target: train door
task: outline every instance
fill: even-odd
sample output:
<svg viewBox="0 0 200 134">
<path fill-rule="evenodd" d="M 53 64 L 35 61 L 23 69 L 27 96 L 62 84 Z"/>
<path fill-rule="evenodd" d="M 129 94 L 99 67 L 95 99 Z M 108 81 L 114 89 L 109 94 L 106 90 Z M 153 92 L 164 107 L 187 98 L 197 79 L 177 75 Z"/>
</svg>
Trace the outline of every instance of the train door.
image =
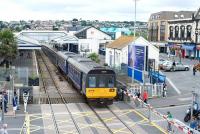
<svg viewBox="0 0 200 134">
<path fill-rule="evenodd" d="M 82 73 L 82 88 L 81 91 L 82 89 L 81 93 L 83 94 L 86 94 L 86 82 L 87 82 L 86 78 L 86 74 Z"/>
</svg>

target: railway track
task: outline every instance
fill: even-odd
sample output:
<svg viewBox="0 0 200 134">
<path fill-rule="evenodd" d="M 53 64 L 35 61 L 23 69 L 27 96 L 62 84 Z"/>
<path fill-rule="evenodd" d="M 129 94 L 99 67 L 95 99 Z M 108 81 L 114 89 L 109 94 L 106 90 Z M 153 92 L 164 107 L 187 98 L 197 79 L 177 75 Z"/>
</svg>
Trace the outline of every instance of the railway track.
<svg viewBox="0 0 200 134">
<path fill-rule="evenodd" d="M 67 102 L 59 90 L 59 87 L 58 89 L 56 82 L 55 84 L 54 77 L 52 75 L 50 70 L 45 60 L 42 56 L 42 52 L 41 51 L 39 52 L 38 53 L 39 68 L 42 78 L 43 76 L 43 72 L 41 71 L 47 71 L 45 72 L 50 75 L 45 75 L 50 77 L 48 77 L 43 79 L 43 77 L 42 80 L 43 88 L 47 96 L 48 103 L 50 104 L 51 111 L 54 124 L 55 130 L 56 130 L 56 134 L 59 134 L 60 133 L 58 127 L 58 123 L 57 123 L 55 115 L 53 109 L 52 105 L 55 101 L 55 100 L 55 98 L 52 99 L 52 95 L 54 96 L 55 96 L 55 92 L 57 96 L 58 94 L 60 98 L 57 97 L 56 100 L 57 100 L 56 102 L 59 102 L 60 104 L 60 100 L 63 104 L 65 104 L 66 109 L 70 116 L 70 117 L 74 124 L 78 133 L 80 134 L 80 130 L 72 115 L 72 114 L 69 109 L 67 105 Z M 50 87 L 55 90 L 53 93 L 53 94 L 50 93 L 48 89 Z M 50 91 L 52 91 L 51 89 Z"/>
<path fill-rule="evenodd" d="M 116 133 L 116 131 L 114 128 L 113 130 L 110 124 L 113 124 L 111 123 L 109 123 L 109 118 L 111 118 L 113 119 L 113 122 L 115 122 L 117 119 L 122 125 L 120 126 L 124 128 L 125 130 L 126 128 L 127 133 L 137 134 L 129 127 L 131 126 L 128 126 L 126 122 L 125 122 L 112 110 L 107 106 L 105 106 L 104 110 L 105 110 L 109 113 L 111 113 L 110 117 L 109 116 L 108 120 L 104 118 L 103 120 L 103 118 L 100 114 L 100 112 L 98 113 L 93 106 L 89 105 L 89 106 L 96 116 L 102 123 L 108 131 L 112 134 Z M 115 118 L 115 121 L 114 120 Z"/>
<path fill-rule="evenodd" d="M 55 66 L 51 63 L 47 63 L 48 59 L 44 59 L 47 58 L 41 51 L 37 53 L 37 57 L 40 71 L 42 79 L 42 89 L 44 90 L 45 94 L 41 99 L 42 102 L 46 104 L 50 104 L 51 111 L 55 129 L 56 133 L 57 134 L 61 133 L 59 129 L 58 123 L 56 119 L 56 116 L 53 109 L 53 104 L 64 104 L 66 108 L 66 111 L 69 113 L 71 120 L 76 128 L 75 133 L 82 133 L 81 127 L 80 126 L 73 114 L 70 110 L 67 104 L 70 103 L 77 103 L 77 101 L 71 101 L 68 97 L 64 97 L 67 95 L 65 93 L 63 97 L 62 89 L 60 92 L 60 88 L 55 79 L 55 74 L 59 75 L 58 79 L 62 80 L 60 81 L 65 81 L 65 78 L 61 75 L 59 73 L 55 68 Z M 109 115 L 109 119 L 111 115 L 113 122 L 110 122 L 105 119 L 104 115 L 103 115 L 93 106 L 89 104 L 85 104 L 88 105 L 91 110 L 94 114 L 98 120 L 104 127 L 104 128 L 107 132 L 112 134 L 117 133 L 117 130 L 115 130 L 120 128 L 115 128 L 113 127 L 116 121 L 119 125 L 121 127 L 128 133 L 132 134 L 136 134 L 135 133 L 126 122 L 121 119 L 113 110 L 108 107 L 107 106 L 103 108 L 110 116 Z M 71 96 L 75 93 L 71 92 L 70 93 L 66 93 L 70 96 Z M 69 85 L 72 90 L 76 90 L 74 88 Z M 90 118 L 86 117 L 84 117 L 88 120 Z M 87 124 L 90 125 L 92 124 Z"/>
</svg>

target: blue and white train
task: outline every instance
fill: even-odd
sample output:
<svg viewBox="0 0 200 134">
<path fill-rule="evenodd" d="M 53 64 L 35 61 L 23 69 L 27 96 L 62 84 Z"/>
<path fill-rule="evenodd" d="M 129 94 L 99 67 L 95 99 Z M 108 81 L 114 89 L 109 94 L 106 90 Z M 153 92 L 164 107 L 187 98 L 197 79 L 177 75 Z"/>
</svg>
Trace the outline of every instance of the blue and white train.
<svg viewBox="0 0 200 134">
<path fill-rule="evenodd" d="M 100 103 L 104 103 L 108 105 L 113 103 L 113 99 L 115 98 L 117 94 L 116 81 L 116 75 L 114 71 L 110 69 L 104 67 L 88 58 L 86 58 L 72 52 L 65 52 L 67 51 L 62 52 L 60 51 L 56 52 L 48 47 L 43 45 L 42 49 L 44 52 L 49 58 L 53 64 L 57 66 L 72 83 L 77 89 L 78 91 L 84 95 L 87 99 L 89 101 Z"/>
</svg>

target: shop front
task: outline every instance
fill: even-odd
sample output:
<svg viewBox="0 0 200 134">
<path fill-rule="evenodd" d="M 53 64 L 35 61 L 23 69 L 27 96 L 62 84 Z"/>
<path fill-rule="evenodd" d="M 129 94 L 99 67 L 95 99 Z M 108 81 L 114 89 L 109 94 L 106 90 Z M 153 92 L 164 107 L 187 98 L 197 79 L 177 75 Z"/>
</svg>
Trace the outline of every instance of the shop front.
<svg viewBox="0 0 200 134">
<path fill-rule="evenodd" d="M 183 44 L 181 48 L 182 50 L 182 56 L 184 56 L 186 58 L 194 58 L 195 56 L 195 44 L 193 43 L 189 43 L 191 44 Z"/>
<path fill-rule="evenodd" d="M 167 46 L 170 53 L 170 55 L 172 55 L 179 56 L 180 54 L 181 49 L 181 45 L 177 44 L 172 44 L 169 43 L 165 45 Z"/>
</svg>

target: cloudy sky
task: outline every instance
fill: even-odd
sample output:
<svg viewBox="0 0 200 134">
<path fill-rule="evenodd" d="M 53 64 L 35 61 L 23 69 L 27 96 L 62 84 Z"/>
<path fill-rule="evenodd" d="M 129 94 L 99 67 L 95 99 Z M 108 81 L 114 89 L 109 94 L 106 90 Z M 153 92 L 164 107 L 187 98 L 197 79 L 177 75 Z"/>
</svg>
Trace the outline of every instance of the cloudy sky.
<svg viewBox="0 0 200 134">
<path fill-rule="evenodd" d="M 0 0 L 0 20 L 6 21 L 17 20 L 50 20 L 48 19 L 57 20 L 71 20 L 72 18 L 76 18 L 80 19 L 81 18 L 87 20 L 106 20 L 123 21 L 128 20 L 126 21 L 134 20 L 134 0 Z M 143 21 L 147 21 L 151 13 L 161 11 L 166 11 L 173 10 L 171 11 L 182 10 L 191 10 L 196 11 L 200 5 L 199 0 L 137 0 L 137 20 Z"/>
</svg>

